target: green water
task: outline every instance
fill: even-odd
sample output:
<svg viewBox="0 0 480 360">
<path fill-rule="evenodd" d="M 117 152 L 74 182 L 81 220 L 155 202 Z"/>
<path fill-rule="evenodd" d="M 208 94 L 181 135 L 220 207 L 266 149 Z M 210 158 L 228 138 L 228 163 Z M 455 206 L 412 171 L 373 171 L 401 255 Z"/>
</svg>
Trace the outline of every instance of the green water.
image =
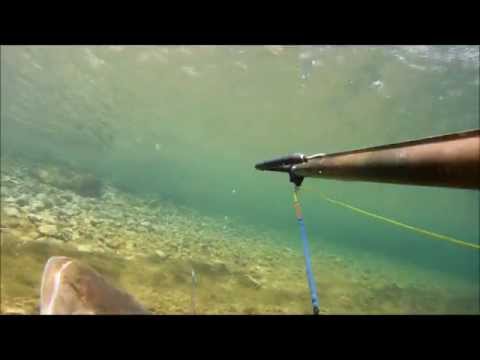
<svg viewBox="0 0 480 360">
<path fill-rule="evenodd" d="M 257 172 L 253 166 L 259 161 L 294 152 L 309 154 L 344 150 L 475 128 L 479 127 L 479 46 L 379 47 L 323 47 L 201 46 L 169 47 L 1 46 L 1 152 L 4 157 L 19 157 L 30 161 L 63 164 L 95 174 L 125 191 L 147 199 L 158 198 L 212 217 L 221 225 L 245 225 L 262 232 L 271 232 L 273 242 L 300 251 L 299 234 L 292 207 L 291 186 L 285 174 Z M 332 249 L 345 258 L 369 263 L 374 267 L 380 264 L 400 264 L 411 268 L 410 277 L 421 277 L 423 271 L 437 273 L 438 285 L 456 280 L 466 282 L 478 295 L 479 279 L 479 252 L 422 236 L 357 214 L 326 202 L 310 191 L 302 195 L 302 205 L 313 252 L 321 252 L 325 248 Z M 472 191 L 365 183 L 350 183 L 306 179 L 304 183 L 336 199 L 396 220 L 473 243 L 479 244 L 479 191 Z M 303 275 L 297 282 L 305 283 Z"/>
</svg>

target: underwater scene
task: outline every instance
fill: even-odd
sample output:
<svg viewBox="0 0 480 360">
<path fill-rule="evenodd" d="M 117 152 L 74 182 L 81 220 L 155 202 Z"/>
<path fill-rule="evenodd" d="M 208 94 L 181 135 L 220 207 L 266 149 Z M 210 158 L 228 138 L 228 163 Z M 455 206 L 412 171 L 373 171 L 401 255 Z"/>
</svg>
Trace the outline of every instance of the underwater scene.
<svg viewBox="0 0 480 360">
<path fill-rule="evenodd" d="M 255 46 L 1 46 L 1 139 L 0 314 L 30 314 L 53 313 L 56 298 L 66 314 L 110 314 L 131 313 L 203 315 L 312 314 L 311 279 L 316 289 L 320 315 L 355 314 L 480 314 L 480 192 L 476 190 L 326 179 L 305 178 L 298 193 L 310 250 L 305 252 L 294 206 L 293 187 L 288 174 L 255 170 L 256 163 L 294 153 L 310 154 L 331 153 L 410 140 L 479 128 L 479 46 Z M 311 271 L 307 277 L 305 255 L 309 255 Z"/>
</svg>

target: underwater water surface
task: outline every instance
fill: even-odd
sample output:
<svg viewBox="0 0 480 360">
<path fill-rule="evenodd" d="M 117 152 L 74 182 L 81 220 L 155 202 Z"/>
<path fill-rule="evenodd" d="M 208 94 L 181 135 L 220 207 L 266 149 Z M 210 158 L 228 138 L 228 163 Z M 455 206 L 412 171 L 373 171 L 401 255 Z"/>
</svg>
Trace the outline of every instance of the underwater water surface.
<svg viewBox="0 0 480 360">
<path fill-rule="evenodd" d="M 479 128 L 479 46 L 24 46 L 1 46 L 1 304 L 3 313 L 37 313 L 42 269 L 50 255 L 67 255 L 85 261 L 158 314 L 308 314 L 311 308 L 299 231 L 292 203 L 292 187 L 287 175 L 254 170 L 256 162 L 296 152 L 308 154 L 333 152 Z M 325 201 L 318 193 L 397 221 L 479 245 L 480 198 L 478 191 L 311 179 L 305 179 L 300 194 L 322 314 L 447 313 L 479 313 L 479 251 L 431 238 L 359 214 Z M 192 290 L 198 295 L 192 310 Z M 192 268 L 198 282 L 192 282 Z"/>
</svg>

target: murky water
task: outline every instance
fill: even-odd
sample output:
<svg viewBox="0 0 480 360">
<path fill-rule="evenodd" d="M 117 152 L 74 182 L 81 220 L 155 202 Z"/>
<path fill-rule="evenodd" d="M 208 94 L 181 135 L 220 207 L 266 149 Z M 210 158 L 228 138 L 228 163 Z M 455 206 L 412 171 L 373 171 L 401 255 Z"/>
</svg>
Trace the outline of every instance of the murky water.
<svg viewBox="0 0 480 360">
<path fill-rule="evenodd" d="M 298 228 L 292 206 L 292 188 L 286 175 L 255 171 L 255 162 L 295 152 L 310 154 L 383 144 L 479 127 L 479 47 L 471 46 L 334 47 L 330 46 L 104 46 L 10 46 L 1 48 L 2 262 L 2 311 L 36 313 L 42 268 L 49 256 L 65 254 L 87 262 L 140 300 L 155 313 L 191 313 L 191 268 L 197 273 L 197 313 L 307 313 L 311 311 Z M 323 313 L 479 313 L 479 251 L 432 239 L 355 213 L 322 200 L 316 192 L 399 221 L 473 243 L 479 244 L 479 192 L 474 191 L 305 179 L 301 200 L 312 251 L 312 261 Z"/>
</svg>

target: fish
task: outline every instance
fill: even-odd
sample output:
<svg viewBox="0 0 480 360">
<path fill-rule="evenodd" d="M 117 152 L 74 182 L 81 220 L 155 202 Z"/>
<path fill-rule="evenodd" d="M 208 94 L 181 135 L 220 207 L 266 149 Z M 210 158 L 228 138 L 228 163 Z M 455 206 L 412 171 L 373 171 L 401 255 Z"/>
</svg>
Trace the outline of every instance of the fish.
<svg viewBox="0 0 480 360">
<path fill-rule="evenodd" d="M 42 275 L 40 294 L 40 315 L 99 315 L 114 314 L 118 315 L 137 314 L 150 314 L 132 295 L 114 286 L 105 278 L 91 267 L 73 258 L 62 256 L 55 256 L 48 259 Z"/>
</svg>

